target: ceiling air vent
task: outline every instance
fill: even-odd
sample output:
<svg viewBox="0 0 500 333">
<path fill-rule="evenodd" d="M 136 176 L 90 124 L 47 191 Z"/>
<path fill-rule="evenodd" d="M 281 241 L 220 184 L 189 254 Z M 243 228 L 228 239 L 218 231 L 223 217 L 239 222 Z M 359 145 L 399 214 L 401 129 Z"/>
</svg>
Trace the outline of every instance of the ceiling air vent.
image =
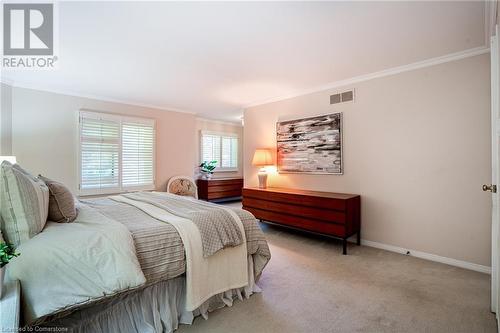
<svg viewBox="0 0 500 333">
<path fill-rule="evenodd" d="M 351 91 L 346 91 L 341 93 L 333 94 L 335 95 L 330 95 L 330 104 L 335 104 L 352 101 L 354 100 L 354 90 L 349 90 Z"/>
</svg>

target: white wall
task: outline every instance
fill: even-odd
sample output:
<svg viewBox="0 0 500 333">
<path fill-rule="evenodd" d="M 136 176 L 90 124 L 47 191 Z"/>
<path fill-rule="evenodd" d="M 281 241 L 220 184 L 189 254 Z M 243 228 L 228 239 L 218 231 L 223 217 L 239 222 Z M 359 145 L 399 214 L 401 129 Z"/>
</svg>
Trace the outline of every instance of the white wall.
<svg viewBox="0 0 500 333">
<path fill-rule="evenodd" d="M 175 175 L 192 175 L 195 162 L 195 118 L 193 114 L 180 113 L 109 102 L 14 87 L 12 91 L 12 149 L 17 158 L 19 164 L 34 174 L 43 174 L 50 178 L 63 182 L 76 194 L 78 187 L 78 114 L 80 109 L 85 109 L 129 115 L 147 117 L 156 119 L 156 184 L 158 190 L 165 190 L 168 179 Z"/>
<path fill-rule="evenodd" d="M 491 178 L 490 135 L 490 75 L 489 54 L 478 56 L 363 82 L 346 88 L 356 88 L 356 103 L 329 105 L 329 95 L 343 89 L 324 91 L 250 108 L 245 111 L 244 152 L 245 186 L 256 186 L 258 168 L 251 166 L 252 155 L 256 147 L 275 147 L 275 124 L 281 118 L 302 117 L 343 111 L 344 121 L 344 175 L 325 175 L 275 174 L 270 176 L 269 183 L 273 186 L 360 194 L 362 199 L 362 234 L 364 239 L 489 266 L 491 243 L 490 223 L 491 197 L 481 191 L 481 184 L 488 183 Z"/>
<path fill-rule="evenodd" d="M 12 135 L 11 131 L 12 125 L 12 87 L 8 85 L 2 83 L 0 89 L 0 130 L 0 155 L 12 155 Z"/>
<path fill-rule="evenodd" d="M 238 166 L 239 170 L 236 172 L 214 172 L 213 178 L 243 177 L 243 171 L 244 167 L 243 162 L 243 127 L 239 125 L 217 121 L 207 119 L 197 118 L 196 123 L 196 153 L 197 151 L 196 160 L 196 170 L 198 169 L 197 167 L 201 162 L 201 153 L 200 149 L 201 135 L 201 131 L 209 131 L 227 133 L 232 133 L 238 135 Z"/>
</svg>

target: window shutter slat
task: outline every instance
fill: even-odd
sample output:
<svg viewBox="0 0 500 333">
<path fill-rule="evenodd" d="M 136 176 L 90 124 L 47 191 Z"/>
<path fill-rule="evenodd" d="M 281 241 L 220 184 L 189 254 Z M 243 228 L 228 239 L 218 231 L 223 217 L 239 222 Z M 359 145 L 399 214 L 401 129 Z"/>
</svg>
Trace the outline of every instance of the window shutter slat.
<svg viewBox="0 0 500 333">
<path fill-rule="evenodd" d="M 122 185 L 124 188 L 141 186 L 140 187 L 148 186 L 154 188 L 154 125 L 143 124 L 130 122 L 124 122 L 122 125 L 122 159 L 123 163 L 122 178 Z"/>
<path fill-rule="evenodd" d="M 103 113 L 80 111 L 80 188 L 82 194 L 96 194 L 118 192 L 130 190 L 154 189 L 154 165 L 155 155 L 154 151 L 155 139 L 155 120 L 120 116 Z"/>
<path fill-rule="evenodd" d="M 237 144 L 237 138 L 233 137 L 222 137 L 222 156 L 221 154 L 222 167 L 227 168 L 237 168 L 237 156 L 238 158 L 237 149 L 238 149 Z"/>
<path fill-rule="evenodd" d="M 81 173 L 80 186 L 82 190 L 94 189 L 92 190 L 119 188 L 120 150 L 119 146 L 120 140 L 120 122 L 92 117 L 86 117 L 84 113 L 81 117 L 80 129 L 81 153 Z"/>
<path fill-rule="evenodd" d="M 201 156 L 202 162 L 216 160 L 217 162 L 217 167 L 221 169 L 238 169 L 238 138 L 235 136 L 230 134 L 222 135 L 202 132 L 201 137 Z"/>
</svg>

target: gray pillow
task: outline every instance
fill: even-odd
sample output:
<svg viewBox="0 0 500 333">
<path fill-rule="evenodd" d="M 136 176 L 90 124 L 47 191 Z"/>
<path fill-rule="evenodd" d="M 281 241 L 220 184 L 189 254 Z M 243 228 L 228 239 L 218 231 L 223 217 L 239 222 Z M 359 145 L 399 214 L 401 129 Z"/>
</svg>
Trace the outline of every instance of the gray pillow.
<svg viewBox="0 0 500 333">
<path fill-rule="evenodd" d="M 78 212 L 75 206 L 74 198 L 72 194 L 66 186 L 61 183 L 39 175 L 38 178 L 44 181 L 49 189 L 49 199 L 48 220 L 60 223 L 67 223 L 72 222 L 76 219 Z"/>
<path fill-rule="evenodd" d="M 46 223 L 48 211 L 49 191 L 44 182 L 31 175 L 17 164 L 13 165 L 6 161 L 3 161 L 0 166 L 0 212 L 1 230 L 7 242 L 11 243 L 15 247 L 42 231 Z"/>
</svg>

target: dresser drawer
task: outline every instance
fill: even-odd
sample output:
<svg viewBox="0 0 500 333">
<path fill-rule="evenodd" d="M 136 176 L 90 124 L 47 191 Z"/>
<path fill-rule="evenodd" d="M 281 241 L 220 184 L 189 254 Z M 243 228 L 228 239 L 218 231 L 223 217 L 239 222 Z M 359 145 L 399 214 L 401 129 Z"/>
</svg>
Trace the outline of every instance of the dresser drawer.
<svg viewBox="0 0 500 333">
<path fill-rule="evenodd" d="M 219 199 L 223 198 L 240 197 L 241 195 L 241 190 L 229 190 L 227 191 L 223 191 L 208 193 L 207 198 L 208 196 L 208 200 Z"/>
<path fill-rule="evenodd" d="M 241 194 L 242 189 L 241 185 L 235 184 L 225 184 L 223 185 L 210 185 L 208 188 L 208 193 L 212 193 L 237 190 L 240 192 L 240 196 Z"/>
<path fill-rule="evenodd" d="M 207 182 L 209 187 L 214 186 L 218 186 L 231 185 L 238 186 L 242 188 L 243 186 L 243 179 L 213 179 L 205 181 Z"/>
<path fill-rule="evenodd" d="M 341 224 L 330 223 L 322 221 L 314 220 L 293 215 L 281 214 L 281 213 L 263 210 L 251 207 L 244 206 L 243 209 L 247 210 L 256 216 L 256 218 L 265 220 L 279 224 L 296 228 L 343 238 L 347 236 L 345 225 Z"/>
<path fill-rule="evenodd" d="M 284 202 L 271 201 L 245 196 L 243 199 L 243 207 L 250 207 L 262 210 L 296 216 L 320 221 L 330 223 L 344 224 L 346 221 L 346 213 L 342 211 L 331 210 L 327 209 L 298 205 L 294 205 Z"/>
<path fill-rule="evenodd" d="M 244 193 L 244 197 L 249 197 L 268 200 L 266 201 L 285 202 L 291 204 L 302 206 L 313 207 L 327 209 L 332 210 L 345 211 L 346 205 L 344 200 L 332 200 L 328 198 L 316 197 L 305 195 L 294 194 L 262 191 L 250 189 L 243 189 Z"/>
</svg>

